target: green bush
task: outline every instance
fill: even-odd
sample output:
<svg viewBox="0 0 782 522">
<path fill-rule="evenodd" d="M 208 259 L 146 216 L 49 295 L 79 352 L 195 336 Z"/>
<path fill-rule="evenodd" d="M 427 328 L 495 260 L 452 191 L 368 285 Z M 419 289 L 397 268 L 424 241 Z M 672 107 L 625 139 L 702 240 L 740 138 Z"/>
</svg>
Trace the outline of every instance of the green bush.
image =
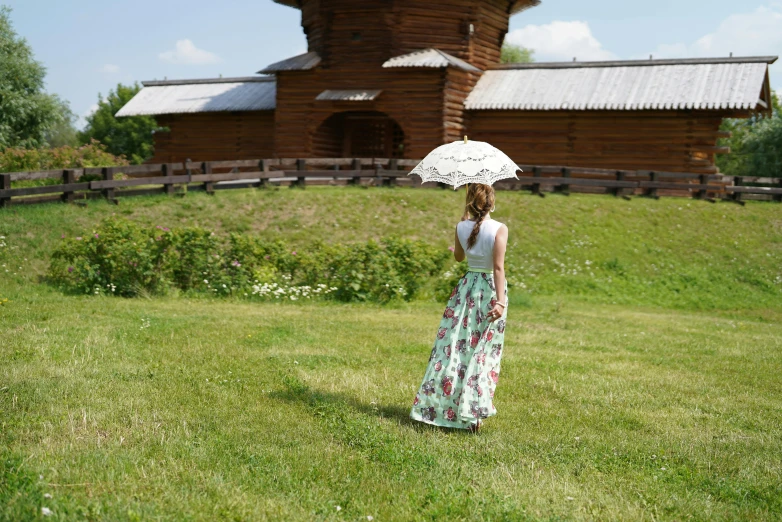
<svg viewBox="0 0 782 522">
<path fill-rule="evenodd" d="M 463 261 L 459 263 L 455 263 L 437 279 L 435 286 L 435 296 L 438 301 L 443 302 L 447 301 L 455 288 L 468 269 L 468 265 L 466 261 Z"/>
<path fill-rule="evenodd" d="M 108 219 L 89 234 L 72 238 L 66 238 L 53 254 L 50 269 L 51 278 L 64 288 L 82 293 L 109 294 L 124 296 L 134 296 L 144 293 L 155 294 L 164 292 L 168 284 L 170 248 L 173 241 L 173 234 L 156 229 L 148 230 L 122 219 Z"/>
<path fill-rule="evenodd" d="M 53 254 L 48 276 L 52 282 L 69 292 L 131 296 L 142 294 L 161 294 L 174 289 L 187 293 L 267 299 L 295 299 L 328 298 L 346 302 L 355 301 L 387 302 L 394 300 L 410 300 L 419 295 L 423 286 L 442 270 L 450 254 L 418 241 L 390 238 L 362 243 L 332 245 L 318 242 L 301 251 L 292 250 L 281 241 L 267 241 L 262 238 L 238 234 L 225 238 L 199 227 L 169 230 L 163 227 L 145 228 L 122 218 L 111 218 L 104 221 L 90 233 L 76 238 L 65 238 Z"/>
<path fill-rule="evenodd" d="M 47 149 L 32 149 L 10 148 L 0 151 L 0 172 L 16 172 L 109 166 L 124 166 L 130 163 L 122 156 L 115 156 L 106 151 L 106 147 L 100 143 L 94 140 L 88 144 L 78 147 L 69 146 Z"/>
<path fill-rule="evenodd" d="M 89 144 L 78 147 L 70 146 L 63 146 L 55 148 L 26 149 L 10 148 L 0 151 L 0 172 L 17 172 L 112 166 L 125 166 L 130 164 L 124 156 L 115 156 L 106 151 L 106 147 L 100 143 L 94 140 Z M 14 188 L 29 186 L 51 185 L 62 183 L 62 177 L 14 182 Z M 101 178 L 100 176 L 90 175 L 80 176 L 79 181 L 90 181 Z"/>
</svg>

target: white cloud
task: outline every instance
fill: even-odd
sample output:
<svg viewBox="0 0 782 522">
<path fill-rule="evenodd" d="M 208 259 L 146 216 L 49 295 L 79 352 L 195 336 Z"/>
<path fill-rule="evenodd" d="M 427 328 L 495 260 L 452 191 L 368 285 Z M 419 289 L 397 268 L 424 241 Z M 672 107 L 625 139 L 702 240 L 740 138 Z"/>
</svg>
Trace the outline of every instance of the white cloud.
<svg viewBox="0 0 782 522">
<path fill-rule="evenodd" d="M 782 3 L 773 2 L 768 5 L 759 7 L 753 11 L 744 13 L 737 13 L 729 16 L 719 25 L 715 31 L 707 34 L 690 43 L 660 44 L 652 54 L 657 58 L 721 56 L 727 56 L 732 52 L 736 56 L 761 55 L 777 55 L 782 53 Z"/>
<path fill-rule="evenodd" d="M 615 54 L 603 48 L 602 44 L 594 37 L 587 22 L 579 21 L 555 21 L 549 24 L 541 25 L 529 25 L 509 32 L 506 38 L 507 42 L 535 50 L 535 58 L 539 61 L 571 61 L 574 57 L 581 61 L 612 60 L 618 58 Z"/>
<path fill-rule="evenodd" d="M 96 104 L 92 104 L 88 109 L 88 110 L 83 113 L 82 117 L 85 119 L 93 114 L 98 110 L 99 106 L 97 103 Z"/>
<path fill-rule="evenodd" d="M 78 129 L 82 130 L 87 124 L 87 118 L 97 111 L 99 107 L 97 103 L 96 104 L 92 104 L 89 108 L 80 115 L 75 124 Z"/>
<path fill-rule="evenodd" d="M 197 48 L 190 39 L 185 39 L 176 41 L 175 49 L 164 52 L 158 56 L 163 61 L 176 64 L 185 64 L 200 65 L 217 63 L 221 61 L 218 55 L 208 51 Z"/>
<path fill-rule="evenodd" d="M 102 71 L 106 73 L 115 73 L 119 72 L 120 68 L 120 67 L 114 64 L 106 64 L 102 67 Z"/>
</svg>

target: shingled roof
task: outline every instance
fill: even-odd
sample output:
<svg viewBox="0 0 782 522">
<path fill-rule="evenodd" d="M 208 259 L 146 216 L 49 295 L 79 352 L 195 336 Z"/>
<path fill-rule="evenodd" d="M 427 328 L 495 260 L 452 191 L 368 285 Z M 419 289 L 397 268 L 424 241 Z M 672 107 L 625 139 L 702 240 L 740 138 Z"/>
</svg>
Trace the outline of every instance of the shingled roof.
<svg viewBox="0 0 782 522">
<path fill-rule="evenodd" d="M 292 57 L 272 64 L 259 71 L 258 74 L 271 74 L 283 71 L 296 71 L 309 70 L 314 68 L 321 63 L 321 58 L 317 52 L 310 52 Z"/>
<path fill-rule="evenodd" d="M 514 64 L 486 71 L 466 100 L 465 108 L 469 110 L 662 110 L 691 109 L 710 110 L 729 109 L 755 110 L 766 106 L 762 99 L 768 87 L 767 65 L 775 62 L 778 57 L 749 57 L 745 58 L 584 62 Z"/>
<path fill-rule="evenodd" d="M 276 109 L 276 78 L 260 77 L 247 77 L 245 78 L 222 78 L 214 79 L 144 82 L 142 90 L 127 103 L 116 115 L 117 117 L 147 115 L 161 115 L 165 114 L 271 110 Z"/>
<path fill-rule="evenodd" d="M 435 48 L 429 48 L 391 58 L 381 65 L 384 68 L 401 68 L 414 67 L 433 68 L 454 67 L 471 72 L 481 72 L 479 69 L 467 62 Z"/>
<path fill-rule="evenodd" d="M 539 5 L 541 2 L 541 0 L 516 0 L 511 7 L 511 13 L 514 14 L 535 6 Z M 301 0 L 273 0 L 274 2 L 279 4 L 288 6 L 299 9 L 301 8 Z"/>
</svg>

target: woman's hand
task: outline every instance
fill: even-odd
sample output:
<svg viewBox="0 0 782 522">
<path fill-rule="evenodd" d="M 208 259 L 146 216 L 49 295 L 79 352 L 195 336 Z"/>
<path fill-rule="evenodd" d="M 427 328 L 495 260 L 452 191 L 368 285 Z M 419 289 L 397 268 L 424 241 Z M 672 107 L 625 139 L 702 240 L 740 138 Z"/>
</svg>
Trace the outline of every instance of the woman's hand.
<svg viewBox="0 0 782 522">
<path fill-rule="evenodd" d="M 504 307 L 497 303 L 488 314 L 489 322 L 493 322 L 501 318 L 504 312 Z"/>
</svg>

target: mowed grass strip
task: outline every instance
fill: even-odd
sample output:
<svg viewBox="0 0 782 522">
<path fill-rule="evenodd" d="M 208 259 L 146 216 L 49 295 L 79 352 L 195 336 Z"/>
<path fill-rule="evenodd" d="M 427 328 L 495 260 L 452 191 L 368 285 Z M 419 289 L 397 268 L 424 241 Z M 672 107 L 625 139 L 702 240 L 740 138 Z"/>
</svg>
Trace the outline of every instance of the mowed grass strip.
<svg viewBox="0 0 782 522">
<path fill-rule="evenodd" d="M 154 520 L 388 520 L 584 520 L 777 519 L 782 511 L 782 401 L 779 390 L 782 332 L 779 313 L 737 318 L 716 314 L 586 304 L 542 297 L 511 309 L 501 379 L 495 400 L 499 412 L 478 436 L 415 424 L 406 417 L 424 370 L 442 307 L 434 302 L 387 307 L 323 304 L 256 304 L 219 300 L 65 297 L 43 286 L 14 290 L 14 300 L 1 309 L 0 379 L 1 459 L 0 513 L 9 520 L 38 518 L 44 506 L 61 519 Z"/>
</svg>

